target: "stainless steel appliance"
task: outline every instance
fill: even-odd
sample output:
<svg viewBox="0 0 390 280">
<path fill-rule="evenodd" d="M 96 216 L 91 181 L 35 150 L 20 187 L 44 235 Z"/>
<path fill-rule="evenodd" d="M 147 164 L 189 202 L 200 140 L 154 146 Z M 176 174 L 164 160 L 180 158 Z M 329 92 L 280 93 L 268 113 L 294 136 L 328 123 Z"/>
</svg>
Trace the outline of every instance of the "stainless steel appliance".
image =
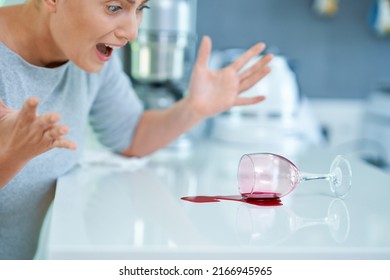
<svg viewBox="0 0 390 280">
<path fill-rule="evenodd" d="M 130 47 L 125 57 L 127 56 L 127 71 L 131 78 L 136 91 L 143 102 L 146 109 L 161 109 L 168 108 L 184 96 L 187 88 L 192 67 L 195 59 L 196 43 L 196 26 L 197 0 L 160 0 L 147 2 L 151 9 L 144 12 L 143 20 L 139 29 L 138 38 L 130 44 Z M 190 152 L 193 143 L 192 139 L 195 134 L 196 128 L 194 130 L 182 136 L 168 147 L 183 152 Z"/>
<path fill-rule="evenodd" d="M 149 2 L 150 9 L 144 13 L 144 18 L 139 30 L 138 39 L 131 43 L 130 54 L 130 65 L 129 73 L 133 81 L 138 93 L 143 100 L 147 108 L 155 109 L 168 107 L 183 96 L 185 91 L 190 70 L 192 66 L 195 54 L 196 32 L 196 16 L 197 0 L 160 0 Z"/>
</svg>

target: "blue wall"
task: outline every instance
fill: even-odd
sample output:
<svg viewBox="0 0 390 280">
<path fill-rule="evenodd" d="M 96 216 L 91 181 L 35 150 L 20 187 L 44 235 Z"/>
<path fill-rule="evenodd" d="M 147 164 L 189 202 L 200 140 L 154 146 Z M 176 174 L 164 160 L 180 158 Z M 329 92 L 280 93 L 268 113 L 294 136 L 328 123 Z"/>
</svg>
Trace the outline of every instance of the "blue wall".
<svg viewBox="0 0 390 280">
<path fill-rule="evenodd" d="M 312 0 L 198 0 L 198 32 L 200 36 L 207 34 L 211 36 L 214 44 L 214 48 L 221 49 L 233 47 L 247 47 L 257 41 L 264 41 L 269 46 L 275 47 L 284 55 L 290 58 L 295 62 L 297 75 L 303 93 L 310 97 L 333 98 L 364 98 L 370 93 L 379 80 L 390 79 L 390 38 L 379 38 L 369 27 L 369 16 L 371 7 L 374 0 L 340 0 L 340 8 L 338 14 L 332 18 L 323 18 L 314 13 L 311 8 Z"/>
</svg>

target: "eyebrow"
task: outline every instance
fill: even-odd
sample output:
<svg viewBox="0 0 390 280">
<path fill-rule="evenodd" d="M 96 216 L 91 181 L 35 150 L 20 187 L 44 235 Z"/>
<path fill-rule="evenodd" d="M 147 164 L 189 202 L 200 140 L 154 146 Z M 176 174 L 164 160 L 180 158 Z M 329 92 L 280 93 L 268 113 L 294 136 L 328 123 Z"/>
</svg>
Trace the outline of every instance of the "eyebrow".
<svg viewBox="0 0 390 280">
<path fill-rule="evenodd" d="M 134 4 L 136 1 L 137 0 L 127 0 L 127 2 Z M 143 2 L 145 2 L 146 3 L 150 1 L 148 0 L 147 0 Z"/>
</svg>

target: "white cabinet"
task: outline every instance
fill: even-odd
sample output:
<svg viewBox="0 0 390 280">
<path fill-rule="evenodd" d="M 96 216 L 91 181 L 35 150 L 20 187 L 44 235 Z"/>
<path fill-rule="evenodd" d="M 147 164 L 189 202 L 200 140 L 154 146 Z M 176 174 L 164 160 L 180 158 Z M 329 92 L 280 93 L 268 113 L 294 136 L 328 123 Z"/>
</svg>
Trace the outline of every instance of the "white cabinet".
<svg viewBox="0 0 390 280">
<path fill-rule="evenodd" d="M 361 136 L 361 127 L 364 111 L 364 101 L 360 99 L 312 99 L 310 100 L 313 112 L 322 126 L 326 131 L 328 139 L 328 146 L 335 147 L 346 144 L 349 142 L 358 140 Z"/>
</svg>

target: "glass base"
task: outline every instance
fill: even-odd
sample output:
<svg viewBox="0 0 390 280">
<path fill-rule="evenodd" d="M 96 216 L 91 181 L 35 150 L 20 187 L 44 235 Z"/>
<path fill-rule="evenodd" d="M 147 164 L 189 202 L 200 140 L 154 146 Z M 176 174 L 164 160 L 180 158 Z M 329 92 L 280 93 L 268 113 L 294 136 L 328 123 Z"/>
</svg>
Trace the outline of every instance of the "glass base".
<svg viewBox="0 0 390 280">
<path fill-rule="evenodd" d="M 342 198 L 346 196 L 350 190 L 352 185 L 352 172 L 350 164 L 348 160 L 339 154 L 333 161 L 330 168 L 330 176 L 331 176 L 329 181 L 332 193 L 337 197 Z"/>
<path fill-rule="evenodd" d="M 335 241 L 339 243 L 343 243 L 347 238 L 349 234 L 350 228 L 350 218 L 348 209 L 343 200 L 336 198 L 329 204 L 328 213 L 326 220 L 328 224 L 330 233 Z"/>
</svg>

